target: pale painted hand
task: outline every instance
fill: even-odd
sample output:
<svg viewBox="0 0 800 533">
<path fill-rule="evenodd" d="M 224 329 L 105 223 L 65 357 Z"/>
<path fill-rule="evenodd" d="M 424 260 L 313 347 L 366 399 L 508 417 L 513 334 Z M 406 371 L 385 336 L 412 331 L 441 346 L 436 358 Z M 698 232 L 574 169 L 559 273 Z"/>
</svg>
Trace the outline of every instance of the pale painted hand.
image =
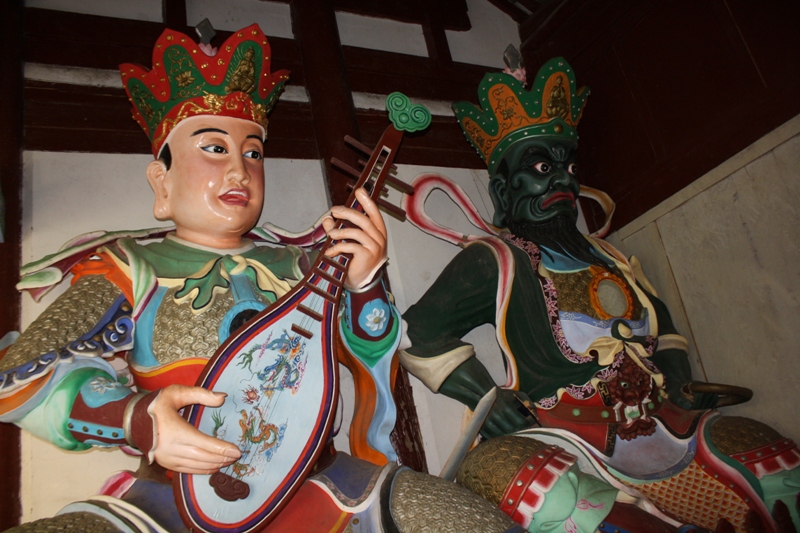
<svg viewBox="0 0 800 533">
<path fill-rule="evenodd" d="M 522 84 L 523 88 L 527 85 L 526 76 L 527 78 L 525 67 L 514 69 L 509 68 L 511 67 L 506 67 L 503 72 L 512 76 L 516 79 Z"/>
<path fill-rule="evenodd" d="M 214 57 L 218 52 L 218 48 L 214 47 L 210 44 L 202 43 L 198 43 L 198 47 L 208 56 L 210 57 Z"/>
<path fill-rule="evenodd" d="M 353 258 L 350 263 L 348 274 L 344 284 L 348 288 L 359 288 L 369 283 L 386 260 L 386 229 L 383 219 L 377 206 L 372 200 L 364 189 L 360 188 L 356 192 L 356 198 L 362 206 L 366 214 L 363 214 L 356 210 L 338 206 L 331 208 L 331 215 L 323 220 L 323 226 L 327 234 L 332 238 L 341 241 L 327 249 L 325 255 L 332 257 L 342 253 L 352 254 Z M 334 229 L 336 224 L 333 218 L 350 221 L 356 227 L 352 228 Z"/>
<path fill-rule="evenodd" d="M 220 407 L 224 402 L 226 397 L 225 393 L 215 393 L 200 387 L 190 387 L 179 385 L 170 385 L 162 390 L 148 408 L 148 413 L 155 419 L 157 432 L 156 447 L 152 450 L 157 463 L 167 469 L 183 473 L 198 474 L 211 474 L 232 463 L 241 456 L 239 449 L 232 444 L 201 433 L 180 416 L 179 409 L 195 403 L 211 407 Z"/>
</svg>

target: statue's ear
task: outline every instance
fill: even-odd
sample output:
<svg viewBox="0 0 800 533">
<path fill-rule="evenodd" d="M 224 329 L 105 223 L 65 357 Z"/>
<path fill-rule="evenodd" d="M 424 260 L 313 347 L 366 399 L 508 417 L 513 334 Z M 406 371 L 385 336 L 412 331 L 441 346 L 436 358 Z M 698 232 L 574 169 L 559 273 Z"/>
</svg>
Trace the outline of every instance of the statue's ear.
<svg viewBox="0 0 800 533">
<path fill-rule="evenodd" d="M 489 193 L 495 209 L 493 220 L 493 224 L 500 228 L 506 227 L 507 223 L 506 219 L 510 205 L 510 199 L 508 199 L 506 178 L 501 174 L 494 174 L 489 181 Z"/>
<path fill-rule="evenodd" d="M 155 195 L 154 210 L 154 215 L 157 220 L 167 220 L 171 217 L 169 197 L 168 172 L 163 161 L 159 160 L 155 160 L 148 164 L 146 172 L 148 181 Z"/>
</svg>

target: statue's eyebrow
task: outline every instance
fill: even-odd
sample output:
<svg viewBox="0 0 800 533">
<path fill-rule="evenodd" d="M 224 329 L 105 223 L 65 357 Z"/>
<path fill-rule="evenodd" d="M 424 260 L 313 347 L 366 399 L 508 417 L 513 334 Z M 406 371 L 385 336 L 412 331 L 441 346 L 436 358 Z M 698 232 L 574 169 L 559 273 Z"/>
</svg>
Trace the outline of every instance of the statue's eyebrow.
<svg viewBox="0 0 800 533">
<path fill-rule="evenodd" d="M 191 136 L 195 136 L 204 133 L 208 132 L 212 132 L 221 133 L 225 135 L 230 135 L 225 131 L 221 129 L 215 128 L 204 128 L 198 130 L 191 134 Z"/>
<path fill-rule="evenodd" d="M 548 150 L 543 148 L 539 146 L 532 146 L 527 148 L 520 159 L 521 164 L 526 164 L 531 158 L 536 157 L 544 157 L 551 158 L 551 155 Z"/>
<path fill-rule="evenodd" d="M 262 145 L 265 143 L 264 139 L 260 136 L 253 134 L 251 134 L 246 137 L 247 138 L 252 138 L 261 141 Z"/>
<path fill-rule="evenodd" d="M 538 146 L 531 146 L 525 150 L 523 157 L 528 157 L 534 155 L 550 155 L 548 149 Z"/>
<path fill-rule="evenodd" d="M 533 157 L 544 157 L 556 161 L 565 161 L 570 157 L 574 156 L 575 150 L 573 146 L 565 146 L 561 144 L 556 144 L 547 148 L 536 146 L 529 147 L 524 153 L 520 160 L 521 164 L 526 165 Z"/>
</svg>

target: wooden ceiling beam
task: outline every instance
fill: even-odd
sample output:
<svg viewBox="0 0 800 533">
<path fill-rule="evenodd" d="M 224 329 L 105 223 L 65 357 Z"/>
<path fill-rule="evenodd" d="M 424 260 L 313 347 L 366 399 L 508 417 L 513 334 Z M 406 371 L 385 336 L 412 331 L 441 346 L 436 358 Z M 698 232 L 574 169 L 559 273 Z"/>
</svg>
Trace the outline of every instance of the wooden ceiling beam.
<svg viewBox="0 0 800 533">
<path fill-rule="evenodd" d="M 397 90 L 404 93 L 411 98 L 422 98 L 448 101 L 467 100 L 477 101 L 477 87 L 488 67 L 460 63 L 440 64 L 427 58 L 402 54 L 344 46 L 343 52 L 352 91 L 380 94 L 385 94 Z"/>
<path fill-rule="evenodd" d="M 452 56 L 449 47 L 444 25 L 438 17 L 428 15 L 422 25 L 423 33 L 427 48 L 429 59 L 441 66 L 447 66 L 452 65 Z"/>
<path fill-rule="evenodd" d="M 123 89 L 103 88 L 43 82 L 28 79 L 25 84 L 24 108 L 25 122 L 24 146 L 27 150 L 150 154 L 150 145 L 139 127 L 130 117 L 131 108 Z M 453 117 L 434 116 L 430 128 L 424 132 L 407 135 L 397 163 L 464 168 L 479 168 L 486 167 L 466 140 Z M 320 159 L 315 136 L 311 105 L 300 102 L 280 101 L 270 115 L 269 136 L 265 148 L 266 158 Z M 376 143 L 387 124 L 385 113 L 372 110 L 356 110 L 356 119 L 362 142 L 369 145 Z M 346 158 L 349 152 L 340 145 L 336 157 Z"/>
<path fill-rule="evenodd" d="M 522 24 L 531 14 L 527 8 L 524 10 L 510 0 L 487 0 L 493 5 L 511 17 L 517 24 Z"/>
<path fill-rule="evenodd" d="M 121 63 L 132 63 L 150 67 L 152 63 L 152 46 L 168 25 L 161 23 L 64 12 L 35 8 L 25 8 L 25 62 L 111 70 L 116 70 Z M 294 39 L 269 36 L 273 56 L 272 69 L 277 70 L 285 68 L 291 70 L 291 82 L 303 84 L 303 67 L 299 49 Z M 232 32 L 218 30 L 212 44 L 220 45 Z M 194 38 L 194 27 L 169 26 Z M 109 35 L 113 35 L 113 41 L 109 41 Z"/>
<path fill-rule="evenodd" d="M 334 172 L 330 161 L 333 156 L 340 153 L 344 137 L 348 135 L 359 138 L 358 128 L 352 94 L 347 78 L 335 14 L 331 0 L 306 0 L 291 3 L 292 28 L 303 58 L 303 63 L 307 71 L 306 89 L 309 96 L 314 134 L 319 157 L 323 162 L 324 172 L 332 205 L 343 205 L 349 195 L 346 186 L 349 178 L 338 172 Z"/>
<path fill-rule="evenodd" d="M 123 62 L 137 63 L 149 67 L 152 61 L 152 45 L 166 26 L 160 23 L 61 12 L 34 8 L 25 8 L 26 62 L 114 70 Z M 355 47 L 344 46 L 345 69 L 353 91 L 385 93 L 400 89 L 410 97 L 450 100 L 475 99 L 477 85 L 486 71 L 486 67 L 459 63 L 442 64 L 428 58 Z M 274 70 L 285 68 L 291 70 L 290 85 L 305 86 L 305 73 L 299 45 L 295 40 L 270 36 Z M 218 31 L 213 44 L 220 44 L 232 32 Z M 108 34 L 114 35 L 114 41 L 109 43 Z M 184 31 L 193 32 L 188 26 Z"/>
<path fill-rule="evenodd" d="M 149 153 L 147 140 L 130 116 L 130 105 L 122 88 L 104 88 L 27 80 L 25 86 L 25 145 L 27 149 L 62 151 L 90 151 L 112 153 Z M 150 67 L 152 46 L 165 24 L 27 8 L 25 30 L 26 49 L 25 58 L 28 62 L 92 68 L 115 69 L 120 62 L 134 62 Z M 445 64 L 423 57 L 343 46 L 344 69 L 329 74 L 331 78 L 339 78 L 345 73 L 350 91 L 385 95 L 398 89 L 409 97 L 450 101 L 476 100 L 476 87 L 486 71 L 486 67 L 456 63 Z M 312 119 L 312 109 L 309 103 L 281 101 L 270 116 L 270 137 L 266 147 L 266 156 L 307 159 L 321 157 L 317 148 Z M 453 117 L 435 117 L 433 126 L 422 140 L 407 141 L 414 148 L 403 152 L 403 162 L 457 167 L 480 168 L 482 163 L 464 138 Z M 270 37 L 274 69 L 289 68 L 291 86 L 307 86 L 300 44 L 292 39 Z M 357 128 L 347 133 L 352 135 L 362 127 L 370 111 L 355 110 Z M 220 44 L 231 32 L 219 32 L 214 44 Z M 108 44 L 108 34 L 115 35 L 114 43 Z"/>
<path fill-rule="evenodd" d="M 468 31 L 471 27 L 466 0 L 437 0 L 433 2 L 425 0 L 385 0 L 378 2 L 371 0 L 334 0 L 333 4 L 336 11 L 342 11 L 364 16 L 390 19 L 402 22 L 424 25 L 428 19 L 433 18 L 438 19 L 445 29 L 453 31 Z"/>
</svg>

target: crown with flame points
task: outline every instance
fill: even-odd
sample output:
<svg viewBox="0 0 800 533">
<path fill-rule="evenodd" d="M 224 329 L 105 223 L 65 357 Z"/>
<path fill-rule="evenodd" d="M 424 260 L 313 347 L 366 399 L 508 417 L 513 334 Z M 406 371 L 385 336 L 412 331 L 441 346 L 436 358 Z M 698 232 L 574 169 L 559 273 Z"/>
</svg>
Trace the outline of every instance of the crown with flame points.
<svg viewBox="0 0 800 533">
<path fill-rule="evenodd" d="M 289 75 L 287 69 L 270 73 L 271 54 L 268 40 L 256 23 L 231 35 L 220 47 L 217 55 L 209 56 L 189 37 L 179 32 L 166 29 L 154 45 L 151 71 L 134 64 L 120 64 L 122 80 L 133 108 L 132 115 L 145 132 L 150 140 L 154 156 L 158 157 L 160 150 L 170 132 L 184 119 L 199 115 L 216 115 L 244 119 L 257 123 L 266 131 L 268 123 L 267 117 Z"/>
<path fill-rule="evenodd" d="M 558 137 L 577 140 L 576 127 L 581 117 L 589 91 L 587 87 L 577 88 L 573 70 L 563 58 L 557 56 L 544 64 L 537 73 L 530 90 L 525 90 L 522 84 L 510 75 L 501 73 L 486 73 L 478 89 L 478 96 L 482 109 L 469 102 L 458 102 L 453 105 L 454 112 L 465 135 L 486 163 L 490 173 L 494 173 L 503 155 L 511 145 L 528 138 L 541 136 Z"/>
</svg>

